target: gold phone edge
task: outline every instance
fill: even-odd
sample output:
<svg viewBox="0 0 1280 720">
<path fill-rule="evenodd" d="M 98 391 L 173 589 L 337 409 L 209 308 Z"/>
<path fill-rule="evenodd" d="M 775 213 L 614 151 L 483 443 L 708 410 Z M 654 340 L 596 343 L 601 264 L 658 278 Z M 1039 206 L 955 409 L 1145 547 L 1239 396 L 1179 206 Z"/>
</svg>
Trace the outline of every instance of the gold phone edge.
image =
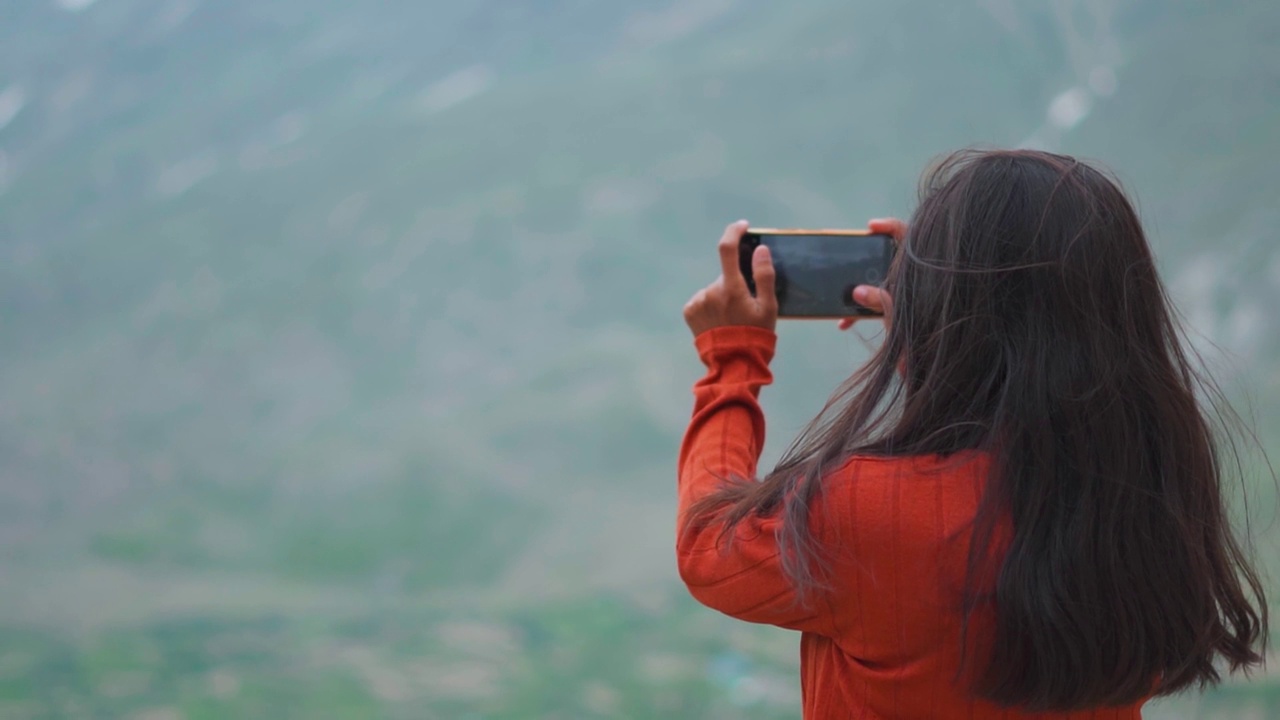
<svg viewBox="0 0 1280 720">
<path fill-rule="evenodd" d="M 778 319 L 809 321 L 821 321 L 838 320 L 852 318 L 858 318 L 871 320 L 884 318 L 883 313 L 869 314 L 861 314 L 853 313 L 842 315 L 824 315 L 820 316 L 812 315 L 778 315 Z"/>
<path fill-rule="evenodd" d="M 749 227 L 745 232 L 755 235 L 798 235 L 821 236 L 868 236 L 876 234 L 866 229 L 811 229 L 789 228 L 759 228 Z"/>
</svg>

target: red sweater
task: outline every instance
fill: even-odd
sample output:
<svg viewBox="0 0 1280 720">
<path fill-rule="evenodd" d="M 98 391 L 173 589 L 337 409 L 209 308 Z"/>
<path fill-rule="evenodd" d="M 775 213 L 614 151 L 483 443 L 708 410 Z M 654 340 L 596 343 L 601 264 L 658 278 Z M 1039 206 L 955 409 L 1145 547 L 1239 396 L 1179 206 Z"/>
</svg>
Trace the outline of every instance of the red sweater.
<svg viewBox="0 0 1280 720">
<path fill-rule="evenodd" d="M 1060 718 L 1110 720 L 1140 718 L 1141 703 L 1117 709 L 1043 715 L 1004 709 L 971 696 L 966 680 L 955 680 L 959 668 L 961 616 L 957 606 L 964 579 L 971 525 L 985 475 L 986 460 L 976 455 L 966 459 L 856 457 L 830 473 L 810 514 L 810 529 L 833 560 L 830 587 L 801 606 L 781 570 L 775 534 L 779 521 L 772 517 L 753 517 L 741 523 L 727 551 L 718 545 L 719 524 L 684 526 L 690 504 L 714 491 L 724 476 L 754 478 L 765 435 L 765 419 L 757 400 L 760 388 L 772 381 L 768 366 L 777 340 L 772 332 L 747 326 L 709 330 L 695 340 L 708 372 L 694 387 L 695 407 L 679 457 L 677 554 L 680 573 L 693 596 L 707 606 L 738 619 L 800 631 L 803 716 L 806 720 L 862 718 L 909 719 Z M 990 633 L 993 615 L 975 616 L 970 629 L 972 641 Z"/>
</svg>

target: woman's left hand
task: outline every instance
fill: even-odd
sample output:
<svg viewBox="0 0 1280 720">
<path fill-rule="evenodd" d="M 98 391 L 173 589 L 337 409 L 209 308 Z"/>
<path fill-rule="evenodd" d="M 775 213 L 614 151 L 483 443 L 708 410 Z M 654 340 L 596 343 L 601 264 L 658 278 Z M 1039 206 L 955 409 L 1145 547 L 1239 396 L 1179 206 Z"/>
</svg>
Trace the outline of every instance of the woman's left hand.
<svg viewBox="0 0 1280 720">
<path fill-rule="evenodd" d="M 773 330 L 776 324 L 778 310 L 775 292 L 775 272 L 768 248 L 762 245 L 756 248 L 752 256 L 752 272 L 756 287 L 756 296 L 751 294 L 739 265 L 739 243 L 748 226 L 747 221 L 739 221 L 728 226 L 719 242 L 719 252 L 723 274 L 711 284 L 695 294 L 684 307 L 685 321 L 695 336 L 714 328 L 730 326 L 753 326 Z"/>
<path fill-rule="evenodd" d="M 880 314 L 869 317 L 884 321 L 887 332 L 892 306 L 892 298 L 882 287 L 861 285 L 854 289 L 853 300 L 858 304 Z M 871 233 L 890 235 L 900 245 L 905 237 L 908 228 L 903 221 L 895 218 L 882 218 L 869 221 L 868 228 Z M 838 324 L 839 330 L 847 330 L 860 320 L 869 316 L 857 316 L 841 319 Z"/>
</svg>

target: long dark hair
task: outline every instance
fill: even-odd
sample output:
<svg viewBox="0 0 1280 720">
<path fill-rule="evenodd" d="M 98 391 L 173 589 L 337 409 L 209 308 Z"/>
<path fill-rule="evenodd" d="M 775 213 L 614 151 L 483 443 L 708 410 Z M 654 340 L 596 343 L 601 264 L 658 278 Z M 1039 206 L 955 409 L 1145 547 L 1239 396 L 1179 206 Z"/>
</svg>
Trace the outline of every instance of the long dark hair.
<svg viewBox="0 0 1280 720">
<path fill-rule="evenodd" d="M 824 557 L 808 531 L 808 511 L 827 473 L 855 454 L 887 456 L 949 455 L 973 449 L 988 454 L 991 466 L 972 533 L 964 607 L 966 637 L 972 610 L 987 601 L 995 607 L 994 637 L 974 681 L 976 694 L 1000 704 L 1038 710 L 1068 710 L 1121 704 L 1219 681 L 1218 659 L 1233 672 L 1261 662 L 1268 627 L 1263 584 L 1231 528 L 1221 483 L 1242 468 L 1223 418 L 1233 417 L 1217 389 L 1192 361 L 1137 216 L 1115 180 L 1073 158 L 1036 151 L 963 151 L 940 162 L 924 179 L 917 208 L 886 286 L 894 301 L 889 331 L 875 356 L 841 386 L 772 472 L 758 482 L 732 482 L 693 509 L 694 521 L 721 521 L 728 539 L 737 523 L 752 514 L 780 514 L 784 568 L 803 597 L 823 585 Z M 988 574 L 995 548 L 999 571 Z"/>
</svg>

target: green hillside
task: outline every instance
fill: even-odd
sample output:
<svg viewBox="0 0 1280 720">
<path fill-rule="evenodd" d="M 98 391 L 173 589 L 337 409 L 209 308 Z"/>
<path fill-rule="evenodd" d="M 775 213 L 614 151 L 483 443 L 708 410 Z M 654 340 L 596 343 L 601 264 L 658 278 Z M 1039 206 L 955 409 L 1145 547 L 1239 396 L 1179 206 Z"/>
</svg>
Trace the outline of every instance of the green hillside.
<svg viewBox="0 0 1280 720">
<path fill-rule="evenodd" d="M 604 3 L 581 0 L 341 3 L 333 0 L 8 0 L 0 5 L 0 425 L 0 718 L 796 718 L 796 637 L 780 631 L 741 627 L 696 606 L 680 589 L 672 563 L 674 455 L 699 369 L 678 309 L 717 269 L 711 246 L 724 224 L 740 217 L 767 224 L 862 225 L 868 217 L 911 212 L 917 176 L 930 159 L 957 146 L 1035 144 L 1103 160 L 1137 195 L 1169 284 L 1213 365 L 1268 447 L 1280 446 L 1280 253 L 1275 252 L 1280 190 L 1280 5 L 1256 2 L 1011 2 L 685 0 Z M 775 387 L 766 394 L 772 459 L 866 352 L 862 341 L 822 323 L 784 326 Z M 1151 710 L 1151 717 L 1253 717 L 1280 709 L 1280 683 L 1265 678 Z M 1278 568 L 1274 482 L 1260 472 L 1247 480 L 1260 554 Z"/>
</svg>

